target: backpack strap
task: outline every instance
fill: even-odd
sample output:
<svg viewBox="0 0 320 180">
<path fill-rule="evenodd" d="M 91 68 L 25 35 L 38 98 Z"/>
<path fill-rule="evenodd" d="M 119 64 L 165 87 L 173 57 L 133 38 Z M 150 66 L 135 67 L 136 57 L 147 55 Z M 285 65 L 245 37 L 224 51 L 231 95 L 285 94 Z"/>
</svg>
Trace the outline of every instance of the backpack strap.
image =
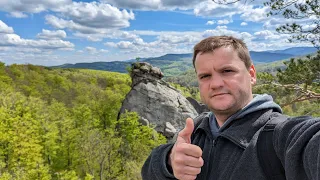
<svg viewBox="0 0 320 180">
<path fill-rule="evenodd" d="M 199 126 L 204 118 L 205 117 L 211 112 L 203 112 L 195 118 L 194 119 L 194 130 Z"/>
<path fill-rule="evenodd" d="M 273 133 L 276 126 L 278 124 L 282 122 L 287 119 L 287 116 L 283 115 L 279 113 L 271 113 L 270 118 L 260 133 L 257 142 L 257 153 L 259 161 L 264 172 L 268 180 L 277 180 L 286 179 L 285 176 L 285 172 L 283 166 L 274 149 L 273 142 Z"/>
</svg>

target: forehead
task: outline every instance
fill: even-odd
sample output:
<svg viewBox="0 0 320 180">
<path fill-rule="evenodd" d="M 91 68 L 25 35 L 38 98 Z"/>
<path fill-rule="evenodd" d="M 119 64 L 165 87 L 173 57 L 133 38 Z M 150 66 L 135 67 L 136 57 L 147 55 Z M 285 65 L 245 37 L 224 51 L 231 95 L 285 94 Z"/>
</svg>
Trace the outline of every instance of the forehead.
<svg viewBox="0 0 320 180">
<path fill-rule="evenodd" d="M 222 65 L 223 64 L 243 64 L 244 66 L 244 62 L 239 58 L 237 51 L 236 51 L 231 47 L 221 47 L 219 48 L 214 50 L 210 52 L 199 52 L 196 57 L 195 61 L 195 65 L 196 67 L 201 65 L 202 66 L 206 66 L 211 63 L 216 64 Z"/>
</svg>

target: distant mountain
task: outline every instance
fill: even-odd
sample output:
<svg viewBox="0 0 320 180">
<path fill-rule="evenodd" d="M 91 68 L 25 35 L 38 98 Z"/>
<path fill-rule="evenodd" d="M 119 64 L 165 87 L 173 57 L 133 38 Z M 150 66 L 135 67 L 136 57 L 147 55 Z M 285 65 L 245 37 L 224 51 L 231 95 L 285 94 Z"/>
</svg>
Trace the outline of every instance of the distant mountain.
<svg viewBox="0 0 320 180">
<path fill-rule="evenodd" d="M 189 54 L 168 54 L 158 57 L 151 58 L 147 58 L 146 61 L 158 60 L 162 60 L 177 61 L 181 60 L 183 58 L 190 58 L 191 60 L 192 56 L 192 53 L 187 53 Z"/>
<path fill-rule="evenodd" d="M 85 69 L 89 69 L 102 70 L 116 72 L 125 73 L 127 72 L 126 67 L 131 65 L 131 62 L 119 61 L 115 61 L 111 62 L 102 62 L 84 63 L 69 64 L 65 64 L 58 66 L 53 66 L 51 67 L 58 68 L 72 68 Z"/>
<path fill-rule="evenodd" d="M 263 63 L 267 63 L 276 61 L 290 58 L 294 57 L 297 55 L 289 54 L 278 53 L 266 52 L 262 52 L 250 51 L 250 54 L 251 58 L 255 64 Z"/>
<path fill-rule="evenodd" d="M 302 56 L 310 54 L 315 52 L 318 50 L 314 47 L 293 47 L 295 48 L 290 48 L 283 50 L 267 51 L 273 53 L 289 54 L 297 56 Z"/>
<path fill-rule="evenodd" d="M 184 72 L 193 68 L 192 62 L 192 58 L 193 54 L 189 53 L 185 54 L 168 54 L 158 57 L 145 58 L 141 58 L 138 60 L 150 63 L 152 65 L 160 68 L 166 77 L 176 76 Z M 250 55 L 252 59 L 255 64 L 263 64 L 291 58 L 296 57 L 303 56 L 309 54 L 314 53 L 318 50 L 316 48 L 306 47 L 296 47 L 282 50 L 270 51 L 263 51 L 259 52 L 255 51 L 250 51 Z M 126 67 L 131 65 L 131 63 L 137 61 L 134 59 L 129 60 L 125 61 L 100 62 L 86 63 L 66 64 L 58 66 L 53 66 L 60 68 L 73 68 L 90 69 L 103 70 L 123 73 L 127 73 Z"/>
</svg>

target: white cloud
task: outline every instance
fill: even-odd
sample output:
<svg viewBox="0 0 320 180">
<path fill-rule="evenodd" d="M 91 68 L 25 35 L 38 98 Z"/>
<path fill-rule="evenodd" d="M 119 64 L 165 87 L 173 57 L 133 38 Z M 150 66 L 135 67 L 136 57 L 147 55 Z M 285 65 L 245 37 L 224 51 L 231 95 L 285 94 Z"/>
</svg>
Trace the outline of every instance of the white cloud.
<svg viewBox="0 0 320 180">
<path fill-rule="evenodd" d="M 270 11 L 269 7 L 265 7 L 267 6 L 260 8 L 253 8 L 252 6 L 248 6 L 248 8 L 242 13 L 241 18 L 247 21 L 258 22 L 265 21 L 271 18 L 269 16 L 268 18 L 266 14 Z"/>
<path fill-rule="evenodd" d="M 109 50 L 103 49 L 98 50 L 102 53 L 106 53 L 110 51 L 107 51 Z"/>
<path fill-rule="evenodd" d="M 71 0 L 1 0 L 0 3 L 0 10 L 7 12 L 10 12 L 11 16 L 17 17 L 21 18 L 27 15 L 22 12 L 33 13 L 37 13 L 45 11 L 51 9 L 56 9 L 69 4 L 73 1 Z"/>
<path fill-rule="evenodd" d="M 28 16 L 28 15 L 22 12 L 10 12 L 8 16 L 18 18 L 27 18 Z"/>
<path fill-rule="evenodd" d="M 37 48 L 47 50 L 71 50 L 74 48 L 74 44 L 68 41 L 58 40 L 31 40 L 20 38 L 20 36 L 15 34 L 0 34 L 0 45 L 3 46 L 13 46 L 27 48 Z"/>
<path fill-rule="evenodd" d="M 249 24 L 247 22 L 243 22 L 239 25 L 243 26 L 247 26 Z"/>
<path fill-rule="evenodd" d="M 193 9 L 194 6 L 206 0 L 100 0 L 103 2 L 110 3 L 116 6 L 116 7 L 129 9 L 144 10 L 170 10 L 179 9 L 184 10 L 189 9 Z"/>
<path fill-rule="evenodd" d="M 215 21 L 211 20 L 213 21 L 207 21 L 206 25 L 211 25 L 215 24 Z"/>
<path fill-rule="evenodd" d="M 140 53 L 140 57 L 152 57 L 158 54 L 162 55 L 168 53 L 191 53 L 194 45 L 201 40 L 206 37 L 214 35 L 232 35 L 241 39 L 243 39 L 249 42 L 253 40 L 254 36 L 247 32 L 240 32 L 229 30 L 227 26 L 219 26 L 214 29 L 201 32 L 187 31 L 182 32 L 166 31 L 131 31 L 138 35 L 145 36 L 156 36 L 156 40 L 151 42 L 145 42 L 140 38 L 129 41 L 107 42 L 103 44 L 108 47 L 117 49 L 121 52 L 127 54 L 135 54 L 136 56 Z"/>
<path fill-rule="evenodd" d="M 225 5 L 217 4 L 210 0 L 206 1 L 199 4 L 194 8 L 194 13 L 196 16 L 213 17 L 230 17 L 236 14 L 240 14 L 243 9 L 243 7 L 240 3 L 236 3 Z"/>
<path fill-rule="evenodd" d="M 88 47 L 84 48 L 87 49 L 85 50 L 92 54 L 96 54 L 97 53 L 97 49 L 93 47 Z"/>
<path fill-rule="evenodd" d="M 101 49 L 99 50 L 93 47 L 88 46 L 84 49 L 91 54 L 106 53 L 109 51 L 105 49 Z M 84 52 L 80 50 L 80 51 L 77 52 L 82 53 Z"/>
<path fill-rule="evenodd" d="M 305 31 L 309 31 L 313 29 L 316 29 L 317 25 L 315 24 L 310 24 L 312 25 L 308 24 L 303 24 L 302 26 L 302 30 Z"/>
<path fill-rule="evenodd" d="M 138 35 L 136 35 L 134 31 L 128 32 L 129 31 L 113 30 L 108 30 L 103 34 L 99 33 L 91 34 L 85 34 L 78 32 L 74 33 L 75 36 L 78 37 L 84 38 L 90 41 L 96 41 L 94 42 L 101 41 L 105 38 L 114 39 L 119 39 L 132 40 L 136 40 L 140 38 Z"/>
<path fill-rule="evenodd" d="M 155 10 L 159 9 L 161 4 L 161 0 L 129 0 L 131 1 L 125 0 L 102 0 L 102 2 L 109 3 L 110 3 L 116 6 L 116 7 L 123 8 L 134 9 L 151 10 Z"/>
<path fill-rule="evenodd" d="M 72 34 L 74 35 L 74 36 L 87 39 L 89 41 L 91 41 L 96 42 L 101 41 L 108 36 L 107 32 L 106 34 L 97 33 L 89 34 L 88 33 L 84 34 L 79 32 L 76 32 Z"/>
<path fill-rule="evenodd" d="M 52 31 L 44 29 L 42 29 L 42 33 L 39 33 L 37 36 L 38 38 L 43 39 L 61 39 L 66 38 L 66 32 L 62 30 Z"/>
<path fill-rule="evenodd" d="M 14 31 L 12 27 L 7 26 L 4 22 L 0 20 L 0 34 L 3 33 L 10 34 L 8 33 L 13 33 Z"/>
<path fill-rule="evenodd" d="M 205 38 L 211 36 L 226 35 L 239 36 L 240 33 L 235 31 L 229 30 L 228 30 L 227 26 L 217 26 L 215 29 L 207 30 L 204 31 L 202 35 L 204 39 Z"/>
<path fill-rule="evenodd" d="M 136 46 L 132 44 L 134 43 L 127 41 L 120 41 L 117 45 L 118 48 L 123 49 L 134 49 L 135 47 Z"/>
<path fill-rule="evenodd" d="M 59 11 L 69 18 L 75 23 L 84 26 L 95 28 L 122 28 L 130 26 L 129 20 L 134 20 L 134 15 L 132 11 L 128 12 L 127 10 L 120 10 L 116 7 L 109 5 L 111 4 L 106 4 L 94 2 L 88 3 L 82 2 L 76 3 L 78 2 L 73 2 L 73 4 L 60 9 Z"/>
<path fill-rule="evenodd" d="M 293 23 L 294 21 L 290 19 L 278 18 L 273 17 L 264 22 L 263 27 L 265 29 L 275 29 L 281 25 L 288 23 Z M 295 20 L 295 22 L 300 22 L 297 20 Z"/>
<path fill-rule="evenodd" d="M 163 34 L 158 37 L 158 38 L 160 42 L 164 42 L 170 44 L 180 44 L 182 43 L 186 45 L 191 44 L 193 44 L 198 41 L 198 38 L 195 37 L 191 35 L 184 35 L 178 36 L 167 34 Z"/>
<path fill-rule="evenodd" d="M 77 32 L 81 36 L 85 36 L 82 34 L 90 34 L 86 38 L 94 41 L 98 41 L 103 39 L 104 35 L 108 33 L 112 30 L 129 27 L 130 25 L 129 20 L 135 19 L 133 11 L 128 12 L 127 10 L 121 10 L 109 4 L 100 3 L 96 2 L 87 3 L 83 2 L 73 2 L 72 4 L 59 8 L 56 12 L 62 13 L 64 18 L 59 18 L 53 15 L 47 15 L 45 18 L 47 23 L 58 29 L 68 29 L 72 31 Z M 98 34 L 100 35 L 93 35 Z"/>
<path fill-rule="evenodd" d="M 49 24 L 58 29 L 69 29 L 73 31 L 78 31 L 84 34 L 97 33 L 102 33 L 100 34 L 107 33 L 108 31 L 108 29 L 102 29 L 94 28 L 86 26 L 79 24 L 76 23 L 71 20 L 66 20 L 56 17 L 52 15 L 47 15 L 45 18 L 48 24 Z"/>
<path fill-rule="evenodd" d="M 232 20 L 230 21 L 225 19 L 223 20 L 218 20 L 217 24 L 221 25 L 222 24 L 228 24 L 232 22 Z"/>
<path fill-rule="evenodd" d="M 254 33 L 254 34 L 256 37 L 257 38 L 268 40 L 277 40 L 284 39 L 288 38 L 288 36 L 284 34 L 281 34 L 267 30 L 262 30 L 264 31 L 259 31 Z"/>
</svg>

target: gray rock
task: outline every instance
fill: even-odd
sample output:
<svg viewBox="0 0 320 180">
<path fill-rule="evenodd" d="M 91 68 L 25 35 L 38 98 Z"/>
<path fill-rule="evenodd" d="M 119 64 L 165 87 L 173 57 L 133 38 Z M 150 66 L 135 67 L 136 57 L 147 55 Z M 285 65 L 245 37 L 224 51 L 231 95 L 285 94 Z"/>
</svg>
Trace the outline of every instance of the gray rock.
<svg viewBox="0 0 320 180">
<path fill-rule="evenodd" d="M 168 138 L 172 138 L 177 132 L 177 131 L 174 127 L 170 122 L 166 122 L 165 125 L 164 136 L 166 136 Z"/>
<path fill-rule="evenodd" d="M 198 101 L 191 97 L 187 97 L 187 99 L 193 106 L 196 110 L 198 114 L 201 114 L 202 112 L 206 112 L 210 111 L 208 107 L 204 104 L 203 103 L 199 103 Z"/>
<path fill-rule="evenodd" d="M 140 117 L 139 121 L 142 125 L 149 126 L 149 122 L 146 118 L 142 117 Z"/>
<path fill-rule="evenodd" d="M 180 94 L 180 92 L 161 79 L 163 75 L 159 68 L 154 68 L 149 63 L 136 63 L 132 67 L 131 75 L 132 81 L 132 87 L 130 91 L 126 96 L 125 100 L 123 101 L 120 113 L 121 114 L 125 112 L 125 110 L 137 112 L 140 115 L 141 119 L 145 119 L 149 122 L 151 126 L 154 126 L 156 131 L 171 137 L 174 130 L 176 131 L 184 128 L 186 118 L 190 117 L 193 118 L 198 115 L 197 111 L 195 109 L 189 101 L 185 97 Z M 150 72 L 136 70 L 144 66 L 150 66 Z M 169 123 L 172 126 L 165 126 Z M 168 132 L 165 132 L 167 128 Z"/>
</svg>

